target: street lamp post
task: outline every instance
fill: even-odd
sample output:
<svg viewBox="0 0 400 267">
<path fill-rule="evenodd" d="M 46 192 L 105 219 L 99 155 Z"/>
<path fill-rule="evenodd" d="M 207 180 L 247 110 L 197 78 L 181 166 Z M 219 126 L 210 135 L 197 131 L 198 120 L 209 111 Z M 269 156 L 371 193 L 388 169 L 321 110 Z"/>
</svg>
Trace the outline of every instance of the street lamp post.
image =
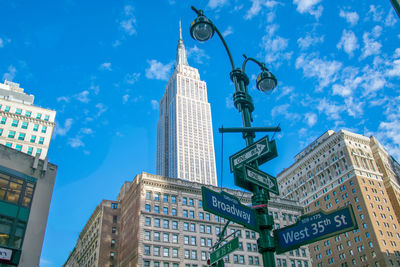
<svg viewBox="0 0 400 267">
<path fill-rule="evenodd" d="M 233 97 L 235 106 L 242 116 L 243 127 L 246 129 L 251 129 L 251 122 L 253 121 L 252 114 L 254 107 L 252 99 L 248 92 L 247 87 L 249 83 L 249 79 L 245 72 L 246 62 L 251 61 L 257 64 L 261 69 L 261 73 L 258 75 L 256 83 L 257 89 L 263 92 L 273 91 L 277 84 L 277 80 L 273 74 L 266 68 L 265 64 L 258 61 L 252 58 L 247 58 L 246 56 L 241 68 L 235 68 L 233 59 L 229 49 L 223 37 L 217 28 L 204 14 L 202 10 L 198 10 L 192 6 L 192 10 L 199 16 L 191 23 L 190 34 L 196 40 L 203 42 L 209 40 L 216 32 L 223 44 L 229 57 L 232 69 L 230 73 L 230 77 L 234 84 L 235 90 Z M 257 224 L 259 228 L 259 234 L 258 245 L 259 251 L 262 255 L 264 266 L 275 266 L 275 260 L 274 256 L 275 248 L 274 240 L 271 232 L 274 224 L 273 217 L 269 215 L 267 206 L 270 195 L 268 191 L 256 185 L 252 185 L 252 193 L 253 191 L 252 204 L 256 208 L 257 220 Z M 242 132 L 244 138 L 247 146 L 254 144 L 255 131 L 248 130 Z M 252 166 L 258 169 L 257 160 Z"/>
</svg>

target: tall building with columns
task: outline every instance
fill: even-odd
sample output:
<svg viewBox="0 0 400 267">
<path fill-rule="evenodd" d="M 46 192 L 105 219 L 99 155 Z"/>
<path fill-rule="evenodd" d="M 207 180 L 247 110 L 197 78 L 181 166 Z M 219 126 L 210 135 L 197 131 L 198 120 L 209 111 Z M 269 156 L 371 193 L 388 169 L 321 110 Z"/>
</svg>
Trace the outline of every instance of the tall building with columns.
<svg viewBox="0 0 400 267">
<path fill-rule="evenodd" d="M 217 185 L 215 157 L 212 124 L 210 104 L 207 99 L 207 87 L 205 82 L 200 79 L 198 69 L 189 66 L 186 55 L 185 47 L 183 43 L 181 27 L 179 27 L 180 33 L 177 49 L 176 63 L 174 71 L 166 86 L 164 94 L 160 102 L 159 113 L 159 118 L 157 126 L 157 174 L 168 177 L 184 179 L 205 184 Z"/>
</svg>

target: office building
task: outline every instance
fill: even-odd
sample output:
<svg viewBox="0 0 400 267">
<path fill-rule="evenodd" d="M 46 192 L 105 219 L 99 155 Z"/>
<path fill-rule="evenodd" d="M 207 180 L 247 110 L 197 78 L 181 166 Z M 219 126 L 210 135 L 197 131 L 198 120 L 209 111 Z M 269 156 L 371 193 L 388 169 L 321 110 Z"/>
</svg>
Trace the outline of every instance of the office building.
<svg viewBox="0 0 400 267">
<path fill-rule="evenodd" d="M 166 86 L 164 94 L 160 102 L 159 109 L 159 118 L 157 126 L 157 174 L 164 176 L 184 179 L 205 184 L 217 185 L 215 157 L 212 124 L 210 104 L 207 99 L 207 87 L 205 82 L 200 80 L 200 76 L 198 70 L 188 65 L 185 48 L 183 42 L 181 28 L 180 26 L 180 35 L 177 48 L 176 63 L 175 69 Z"/>
<path fill-rule="evenodd" d="M 0 266 L 13 266 L 26 267 L 39 266 L 40 257 L 42 248 L 52 194 L 57 170 L 57 166 L 44 160 L 40 160 L 39 156 L 33 157 L 0 144 Z"/>
<path fill-rule="evenodd" d="M 354 211 L 359 229 L 335 236 L 309 245 L 312 256 L 313 266 L 400 266 L 400 255 L 398 246 L 400 245 L 400 229 L 398 215 L 399 183 L 398 168 L 393 168 L 395 162 L 374 137 L 367 137 L 344 130 L 337 132 L 329 130 L 295 156 L 295 162 L 288 168 L 283 170 L 277 177 L 282 197 L 299 201 L 305 208 L 305 213 L 310 213 L 321 209 L 328 212 L 351 204 Z"/>
<path fill-rule="evenodd" d="M 118 221 L 120 217 L 120 209 L 116 201 L 107 200 L 103 200 L 95 209 L 79 236 L 76 245 L 63 266 L 64 267 L 93 266 L 107 266 L 105 267 L 119 266 L 118 263 L 117 244 L 119 243 L 118 237 L 120 231 Z"/>
<path fill-rule="evenodd" d="M 146 173 L 142 173 L 129 182 L 125 182 L 121 189 L 116 202 L 107 202 L 106 206 L 111 210 L 110 205 L 118 206 L 114 215 L 118 216 L 115 220 L 116 234 L 115 243 L 109 241 L 113 239 L 112 229 L 101 227 L 104 216 L 98 215 L 97 207 L 79 237 L 77 244 L 63 267 L 87 266 L 112 266 L 129 267 L 133 266 L 150 267 L 200 267 L 207 266 L 207 261 L 212 246 L 217 242 L 217 236 L 224 226 L 226 219 L 203 211 L 201 190 L 202 184 L 181 179 L 171 178 Z M 257 244 L 258 234 L 237 224 L 232 223 L 228 226 L 227 235 L 235 232 L 239 237 L 239 249 L 233 252 L 225 258 L 225 266 L 262 266 L 262 258 L 258 251 Z M 296 219 L 302 214 L 302 208 L 294 201 L 273 197 L 269 203 L 269 210 L 274 219 L 276 227 L 281 227 L 295 223 Z M 311 266 L 310 253 L 306 246 L 299 249 L 276 256 L 277 266 Z M 223 190 L 237 197 L 245 205 L 251 205 L 251 193 L 223 188 Z M 100 252 L 95 250 L 104 246 L 109 249 L 103 253 L 113 261 L 101 263 L 97 259 Z M 83 239 L 87 236 L 87 229 L 92 229 L 95 233 L 93 237 L 88 236 L 86 242 L 86 250 L 82 248 Z M 219 192 L 221 188 L 207 185 L 209 189 Z M 107 239 L 100 236 L 112 236 Z M 83 257 L 87 261 L 79 261 Z M 108 220 L 115 217 L 110 215 Z M 97 226 L 94 222 L 98 220 Z M 110 248 L 114 244 L 114 249 Z"/>
<path fill-rule="evenodd" d="M 54 124 L 56 111 L 39 107 L 33 105 L 34 100 L 34 96 L 24 93 L 24 89 L 19 87 L 19 84 L 7 80 L 3 83 L 0 83 L 0 144 L 4 145 L 33 156 L 39 155 L 40 159 L 45 159 L 48 151 L 55 123 Z"/>
</svg>

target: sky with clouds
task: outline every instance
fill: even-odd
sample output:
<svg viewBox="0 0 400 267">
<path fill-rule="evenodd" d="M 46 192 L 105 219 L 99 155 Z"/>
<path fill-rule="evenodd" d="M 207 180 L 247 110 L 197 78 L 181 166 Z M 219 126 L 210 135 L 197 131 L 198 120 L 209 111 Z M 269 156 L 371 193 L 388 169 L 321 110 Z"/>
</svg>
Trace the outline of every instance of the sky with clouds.
<svg viewBox="0 0 400 267">
<path fill-rule="evenodd" d="M 219 182 L 225 187 L 234 187 L 228 164 L 228 157 L 244 147 L 239 134 L 225 134 L 222 153 L 221 135 L 217 132 L 219 127 L 240 127 L 241 119 L 232 102 L 233 85 L 229 79 L 230 64 L 222 44 L 216 37 L 206 43 L 198 43 L 190 38 L 189 27 L 195 16 L 189 5 L 205 10 L 206 15 L 215 23 L 227 41 L 237 67 L 242 66 L 243 54 L 262 60 L 278 79 L 278 86 L 272 93 L 264 94 L 256 91 L 254 82 L 259 70 L 256 65 L 248 64 L 246 69 L 251 81 L 249 89 L 255 103 L 254 126 L 281 126 L 283 132 L 273 135 L 277 141 L 279 157 L 261 167 L 274 175 L 293 162 L 293 156 L 328 129 L 338 130 L 345 129 L 368 136 L 374 135 L 396 159 L 400 160 L 400 22 L 389 1 L 346 1 L 300 0 L 286 1 L 264 0 L 211 0 L 189 1 L 170 0 L 150 1 L 1 1 L 2 19 L 0 26 L 0 78 L 20 83 L 27 93 L 35 95 L 35 105 L 57 110 L 56 125 L 48 156 L 51 161 L 59 166 L 43 249 L 41 266 L 62 266 L 75 244 L 78 234 L 101 199 L 115 199 L 123 182 L 132 179 L 142 171 L 155 173 L 156 157 L 156 127 L 158 116 L 158 105 L 175 63 L 179 20 L 182 20 L 183 36 L 190 65 L 198 68 L 202 79 L 207 82 L 209 101 L 211 105 Z"/>
</svg>

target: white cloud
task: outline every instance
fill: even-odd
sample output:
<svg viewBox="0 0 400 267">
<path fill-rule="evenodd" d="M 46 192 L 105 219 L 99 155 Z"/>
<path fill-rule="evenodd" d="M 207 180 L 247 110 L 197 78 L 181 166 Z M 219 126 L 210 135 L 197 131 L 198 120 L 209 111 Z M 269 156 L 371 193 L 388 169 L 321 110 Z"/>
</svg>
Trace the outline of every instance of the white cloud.
<svg viewBox="0 0 400 267">
<path fill-rule="evenodd" d="M 228 109 L 234 109 L 235 107 L 234 108 L 233 96 L 231 93 L 229 96 L 225 97 L 225 107 Z"/>
<path fill-rule="evenodd" d="M 130 36 L 134 35 L 136 32 L 136 19 L 133 13 L 134 12 L 134 8 L 130 5 L 125 5 L 124 8 L 123 18 L 120 22 L 120 27 Z"/>
<path fill-rule="evenodd" d="M 68 140 L 68 144 L 73 148 L 75 148 L 84 147 L 85 145 L 81 139 L 83 138 L 81 136 L 77 136 L 73 138 L 69 138 Z"/>
<path fill-rule="evenodd" d="M 271 111 L 271 116 L 274 117 L 280 116 L 284 116 L 284 118 L 290 121 L 293 121 L 299 119 L 299 115 L 295 113 L 293 113 L 289 111 L 288 110 L 291 105 L 289 104 L 284 104 L 282 105 L 273 107 Z"/>
<path fill-rule="evenodd" d="M 381 22 L 383 18 L 383 11 L 379 6 L 377 7 L 374 5 L 370 5 L 370 8 L 368 14 L 371 14 L 372 16 L 373 21 L 377 22 Z"/>
<path fill-rule="evenodd" d="M 344 107 L 334 104 L 336 103 L 331 103 L 325 98 L 324 98 L 318 101 L 318 103 L 317 108 L 320 113 L 324 113 L 328 118 L 329 119 L 334 120 L 338 120 L 340 119 L 340 115 L 339 115 L 343 108 Z"/>
<path fill-rule="evenodd" d="M 321 1 L 322 0 L 293 0 L 293 3 L 297 5 L 297 11 L 302 14 L 307 13 L 314 16 L 317 20 L 322 14 L 323 8 L 321 5 L 317 6 Z"/>
<path fill-rule="evenodd" d="M 359 15 L 355 12 L 347 12 L 343 10 L 340 10 L 340 14 L 339 12 L 340 17 L 346 18 L 344 19 L 352 26 L 356 25 L 357 24 L 359 19 Z"/>
<path fill-rule="evenodd" d="M 379 131 L 377 134 L 377 139 L 381 141 L 380 142 L 384 143 L 386 148 L 388 151 L 388 153 L 398 159 L 400 158 L 400 120 L 392 120 L 394 121 L 381 122 L 379 126 Z"/>
<path fill-rule="evenodd" d="M 312 46 L 314 46 L 320 43 L 323 43 L 324 39 L 324 36 L 316 37 L 317 36 L 312 36 L 309 34 L 308 34 L 303 38 L 304 37 L 300 37 L 297 41 L 298 45 L 301 50 L 305 50 Z"/>
<path fill-rule="evenodd" d="M 140 74 L 141 73 L 129 73 L 127 74 L 126 74 L 124 79 L 126 83 L 131 84 L 133 84 L 139 80 Z"/>
<path fill-rule="evenodd" d="M 396 17 L 395 17 L 393 9 L 391 9 L 388 14 L 385 20 L 385 26 L 386 26 L 390 27 L 395 25 L 397 21 Z"/>
<path fill-rule="evenodd" d="M 64 102 L 69 103 L 70 102 L 70 98 L 65 96 L 61 96 L 57 98 L 57 102 Z"/>
<path fill-rule="evenodd" d="M 338 73 L 342 66 L 342 63 L 334 60 L 330 61 L 321 59 L 312 54 L 307 56 L 303 54 L 296 59 L 296 69 L 302 69 L 305 77 L 317 77 L 319 84 L 317 88 L 318 91 L 323 89 L 323 88 L 336 81 L 338 76 Z"/>
<path fill-rule="evenodd" d="M 0 48 L 3 48 L 4 46 L 4 42 L 2 38 L 0 38 Z"/>
<path fill-rule="evenodd" d="M 251 8 L 248 10 L 245 16 L 245 19 L 248 20 L 259 14 L 258 13 L 260 12 L 261 8 L 261 0 L 251 0 L 252 4 Z"/>
<path fill-rule="evenodd" d="M 363 78 L 358 75 L 360 71 L 356 68 L 352 67 L 347 67 L 345 68 L 344 68 L 341 75 L 340 80 L 344 84 L 334 84 L 332 87 L 333 91 L 333 95 L 339 95 L 343 97 L 346 97 L 352 95 L 357 88 L 359 87 L 363 80 Z"/>
<path fill-rule="evenodd" d="M 350 97 L 345 99 L 345 103 L 346 109 L 349 115 L 355 118 L 357 118 L 362 117 L 363 113 L 363 106 L 366 104 L 363 102 L 359 100 L 362 98 L 356 98 L 356 102 L 353 97 Z"/>
<path fill-rule="evenodd" d="M 104 62 L 106 63 L 102 63 L 99 67 L 100 70 L 106 70 L 110 71 L 112 70 L 111 67 L 111 63 L 109 62 Z"/>
<path fill-rule="evenodd" d="M 340 42 L 337 44 L 337 48 L 340 49 L 344 48 L 342 49 L 350 56 L 348 57 L 353 57 L 353 51 L 359 48 L 359 45 L 356 37 L 353 31 L 344 29 L 342 35 Z"/>
<path fill-rule="evenodd" d="M 79 101 L 83 103 L 87 103 L 91 100 L 88 98 L 89 92 L 90 91 L 85 90 L 80 93 L 73 96 Z"/>
<path fill-rule="evenodd" d="M 280 94 L 275 98 L 278 100 L 285 96 L 290 94 L 293 95 L 294 94 L 291 94 L 294 91 L 294 87 L 290 86 L 282 86 L 284 87 L 279 87 L 279 90 L 275 90 L 274 92 L 279 92 Z"/>
<path fill-rule="evenodd" d="M 267 35 L 263 36 L 261 45 L 265 52 L 265 62 L 270 64 L 274 64 L 277 68 L 284 61 L 290 61 L 293 52 L 285 51 L 288 46 L 288 39 L 275 35 L 275 31 L 277 30 L 278 26 L 274 24 L 275 25 L 270 25 L 267 29 Z"/>
<path fill-rule="evenodd" d="M 376 92 L 384 87 L 386 83 L 386 80 L 384 74 L 379 70 L 374 69 L 367 65 L 363 69 L 363 82 L 361 85 L 364 89 L 362 95 L 370 98 L 374 96 L 375 96 Z"/>
<path fill-rule="evenodd" d="M 129 101 L 130 95 L 129 94 L 125 94 L 125 96 L 124 94 L 122 98 L 123 104 L 125 104 Z"/>
<path fill-rule="evenodd" d="M 80 131 L 81 133 L 86 134 L 93 134 L 93 130 L 90 128 L 81 128 Z"/>
<path fill-rule="evenodd" d="M 226 0 L 209 0 L 208 4 L 207 6 L 212 9 L 213 9 L 224 6 L 228 1 Z"/>
<path fill-rule="evenodd" d="M 317 115 L 314 113 L 306 113 L 305 115 L 305 119 L 308 126 L 311 127 L 315 125 L 317 121 Z"/>
<path fill-rule="evenodd" d="M 65 119 L 64 126 L 60 126 L 59 123 L 56 123 L 56 125 L 54 129 L 54 133 L 53 137 L 54 139 L 57 135 L 61 136 L 65 136 L 69 131 L 70 130 L 73 123 L 73 119 L 71 118 Z"/>
<path fill-rule="evenodd" d="M 151 105 L 153 110 L 157 110 L 159 108 L 159 104 L 157 100 L 151 100 Z"/>
<path fill-rule="evenodd" d="M 392 65 L 390 70 L 389 68 L 386 72 L 386 74 L 390 77 L 400 77 L 400 59 L 397 59 L 392 62 Z"/>
<path fill-rule="evenodd" d="M 92 83 L 89 88 L 89 90 L 93 91 L 96 95 L 99 93 L 99 86 L 97 85 L 95 85 Z"/>
<path fill-rule="evenodd" d="M 150 66 L 149 68 L 145 70 L 146 74 L 146 77 L 149 79 L 166 80 L 168 80 L 170 71 L 172 66 L 173 66 L 173 62 L 166 64 L 165 65 L 158 61 L 153 59 L 154 60 L 148 60 L 147 62 Z"/>
<path fill-rule="evenodd" d="M 195 45 L 195 46 L 187 50 L 187 53 L 189 58 L 193 58 L 195 62 L 199 64 L 203 64 L 204 62 L 204 60 L 206 60 L 208 61 L 210 57 L 206 54 L 204 50 L 199 48 Z"/>
<path fill-rule="evenodd" d="M 3 48 L 5 45 L 6 44 L 11 42 L 12 41 L 8 38 L 0 38 L 0 48 Z"/>
<path fill-rule="evenodd" d="M 96 116 L 98 117 L 106 111 L 107 111 L 108 108 L 103 104 L 101 103 L 97 103 L 95 107 L 99 110 L 98 111 Z"/>
<path fill-rule="evenodd" d="M 9 71 L 5 73 L 4 72 L 3 79 L 3 80 L 7 80 L 12 81 L 15 77 L 17 71 L 15 67 L 12 65 L 10 65 L 7 70 Z"/>
<path fill-rule="evenodd" d="M 223 32 L 222 33 L 223 37 L 227 37 L 227 36 L 232 34 L 233 32 L 233 28 L 230 26 L 228 26 L 226 30 Z"/>
</svg>

